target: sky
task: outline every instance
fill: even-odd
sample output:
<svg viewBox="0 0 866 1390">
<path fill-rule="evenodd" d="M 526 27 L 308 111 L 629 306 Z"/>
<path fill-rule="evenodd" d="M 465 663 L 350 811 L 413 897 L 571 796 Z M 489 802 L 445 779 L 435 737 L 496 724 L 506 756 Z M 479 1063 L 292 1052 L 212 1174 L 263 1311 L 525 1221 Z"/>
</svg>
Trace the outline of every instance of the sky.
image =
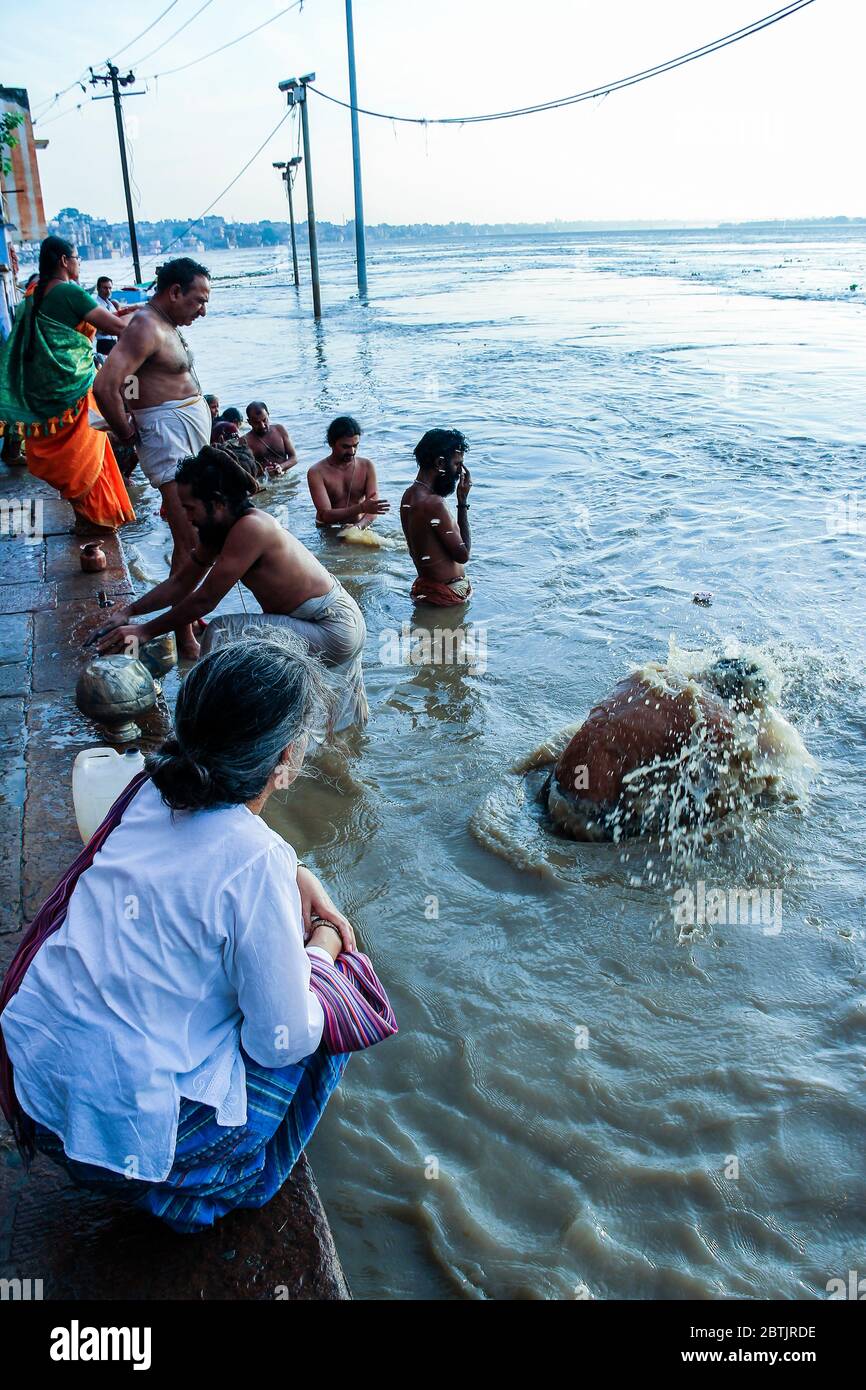
<svg viewBox="0 0 866 1390">
<path fill-rule="evenodd" d="M 865 85 L 862 78 L 866 7 L 860 0 L 817 0 L 805 10 L 721 52 L 624 92 L 564 110 L 476 126 L 416 127 L 360 117 L 365 209 L 367 223 L 635 220 L 705 221 L 866 214 L 861 175 Z M 196 218 L 240 170 L 286 111 L 278 80 L 314 71 L 321 90 L 348 99 L 344 0 L 310 0 L 224 52 L 175 75 L 152 76 L 194 60 L 279 13 L 287 0 L 178 0 L 149 34 L 130 43 L 164 9 L 169 0 L 81 0 L 61 14 L 54 0 L 29 0 L 25 9 L 2 0 L 4 40 L 0 54 L 0 84 L 27 88 L 35 112 L 88 67 L 116 53 L 122 70 L 131 62 L 146 94 L 124 100 L 139 218 Z M 781 0 L 394 0 L 354 0 L 359 105 L 390 113 L 429 117 L 497 111 L 594 87 L 696 47 L 780 7 Z M 35 132 L 51 142 L 39 158 L 47 215 L 69 205 L 116 222 L 125 215 L 112 104 L 89 99 L 100 88 L 68 92 L 37 121 Z M 318 217 L 340 223 L 353 215 L 350 113 L 311 94 L 309 107 L 316 206 Z M 233 220 L 286 219 L 285 190 L 271 163 L 294 153 L 296 131 L 291 119 L 213 211 Z"/>
</svg>

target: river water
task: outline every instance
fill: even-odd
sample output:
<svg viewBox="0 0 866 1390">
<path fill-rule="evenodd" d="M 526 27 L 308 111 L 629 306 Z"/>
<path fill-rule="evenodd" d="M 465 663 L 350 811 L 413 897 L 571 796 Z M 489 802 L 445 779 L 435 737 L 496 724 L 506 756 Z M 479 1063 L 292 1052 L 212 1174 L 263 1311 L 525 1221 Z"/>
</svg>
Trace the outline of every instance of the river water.
<svg viewBox="0 0 866 1390">
<path fill-rule="evenodd" d="M 313 325 L 307 291 L 290 286 L 285 250 L 214 255 L 212 312 L 189 331 L 204 389 L 239 407 L 260 396 L 289 428 L 304 466 L 322 456 L 325 425 L 337 412 L 357 413 L 393 514 L 381 527 L 393 548 L 349 547 L 316 532 L 304 477 L 271 486 L 269 502 L 358 598 L 370 630 L 365 663 L 372 721 L 348 762 L 297 785 L 269 814 L 354 920 L 388 987 L 400 1021 L 400 1037 L 353 1060 L 310 1151 L 343 1262 L 358 1298 L 814 1298 L 866 1259 L 862 1052 L 866 1034 L 864 602 L 864 300 L 866 228 L 791 230 L 584 235 L 371 247 L 369 307 L 353 298 L 349 246 L 323 250 L 324 321 Z M 782 673 L 782 707 L 820 766 L 808 795 L 759 810 L 687 866 L 691 887 L 764 890 L 773 918 L 709 922 L 684 934 L 675 923 L 670 883 L 652 846 L 573 845 L 551 835 L 514 763 L 553 732 L 577 720 L 632 667 L 664 656 L 675 649 L 758 647 Z M 467 613 L 467 660 L 406 664 L 411 565 L 399 539 L 398 497 L 413 475 L 412 447 L 434 424 L 463 428 L 471 443 L 474 598 Z M 130 533 L 140 575 L 164 575 L 165 531 L 145 483 L 135 482 L 139 521 Z M 692 603 L 696 590 L 713 594 L 710 608 Z"/>
</svg>

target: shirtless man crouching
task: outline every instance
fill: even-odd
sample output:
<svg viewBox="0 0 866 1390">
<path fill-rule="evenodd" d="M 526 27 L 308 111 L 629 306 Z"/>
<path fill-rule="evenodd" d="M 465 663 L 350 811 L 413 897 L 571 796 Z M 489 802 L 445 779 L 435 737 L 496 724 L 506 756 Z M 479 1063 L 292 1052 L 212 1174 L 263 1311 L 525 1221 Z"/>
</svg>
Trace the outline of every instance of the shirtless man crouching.
<svg viewBox="0 0 866 1390">
<path fill-rule="evenodd" d="M 434 429 L 426 432 L 414 450 L 419 475 L 401 499 L 401 522 L 409 550 L 418 574 L 410 592 L 414 602 L 447 608 L 464 603 L 471 597 L 472 589 L 464 567 L 470 556 L 471 538 L 468 515 L 471 478 L 463 460 L 469 444 L 458 430 Z M 443 500 L 457 488 L 457 523 Z"/>
<path fill-rule="evenodd" d="M 251 429 L 242 436 L 243 441 L 252 453 L 260 467 L 262 475 L 281 476 L 298 462 L 294 447 L 285 427 L 279 423 L 271 424 L 267 405 L 261 401 L 253 401 L 247 406 L 246 417 Z"/>
<path fill-rule="evenodd" d="M 379 497 L 376 471 L 372 461 L 358 456 L 362 426 L 351 416 L 341 416 L 332 421 L 327 430 L 326 439 L 331 451 L 329 455 L 310 468 L 307 475 L 311 497 L 316 508 L 316 525 L 320 527 L 338 527 L 340 534 L 346 528 L 354 526 L 366 528 L 379 516 L 388 512 L 391 504 Z"/>
<path fill-rule="evenodd" d="M 263 613 L 219 616 L 207 623 L 202 652 L 240 636 L 246 627 L 273 624 L 294 632 L 345 682 L 345 697 L 335 727 L 338 731 L 356 723 L 363 727 L 369 717 L 361 665 L 367 626 L 357 604 L 341 585 L 299 541 L 268 514 L 257 509 L 251 499 L 257 485 L 255 479 L 224 450 L 207 445 L 196 457 L 183 460 L 176 471 L 176 488 L 179 504 L 196 536 L 196 545 L 167 580 L 113 616 L 116 623 L 99 641 L 99 652 L 127 651 L 132 638 L 143 644 L 173 629 L 185 627 L 212 611 L 238 581 L 245 585 L 261 605 Z M 143 624 L 129 623 L 129 619 L 163 609 L 169 610 Z"/>
<path fill-rule="evenodd" d="M 206 314 L 210 290 L 209 271 L 185 256 L 168 262 L 157 269 L 156 293 L 134 316 L 94 382 L 94 393 L 101 412 L 120 442 L 122 453 L 130 455 L 136 450 L 141 469 L 162 495 L 162 512 L 170 528 L 173 542 L 172 575 L 183 565 L 196 542 L 196 535 L 180 503 L 174 478 L 179 459 L 196 454 L 211 438 L 212 418 L 193 368 L 193 358 L 179 330 Z M 189 658 L 199 655 L 199 645 L 188 623 L 177 630 L 179 655 Z M 134 396 L 129 391 L 130 380 L 137 386 Z"/>
</svg>

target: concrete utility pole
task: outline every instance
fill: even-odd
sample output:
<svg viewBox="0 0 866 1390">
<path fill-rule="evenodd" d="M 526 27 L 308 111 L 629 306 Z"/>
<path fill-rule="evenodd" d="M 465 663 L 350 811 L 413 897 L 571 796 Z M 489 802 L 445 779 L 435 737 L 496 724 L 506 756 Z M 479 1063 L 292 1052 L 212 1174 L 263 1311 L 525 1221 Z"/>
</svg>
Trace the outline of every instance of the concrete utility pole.
<svg viewBox="0 0 866 1390">
<path fill-rule="evenodd" d="M 99 83 L 110 84 L 112 89 L 111 96 L 114 102 L 119 148 L 127 211 L 131 250 L 135 273 L 136 283 L 140 284 L 142 279 L 136 231 L 132 203 L 127 159 L 125 135 L 121 107 L 121 96 L 143 95 L 143 91 L 120 93 L 119 88 L 132 84 L 136 79 L 131 71 L 124 77 L 120 77 L 118 68 L 113 64 L 107 63 L 107 74 L 94 74 L 91 67 L 91 86 Z M 103 97 L 95 97 L 94 100 L 108 99 L 108 94 Z"/>
<path fill-rule="evenodd" d="M 293 171 L 303 162 L 301 156 L 296 156 L 288 161 L 274 162 L 273 167 L 281 171 L 286 188 L 289 208 L 291 241 L 294 281 L 296 287 L 300 285 L 293 203 Z"/>
<path fill-rule="evenodd" d="M 357 91 L 353 25 L 352 0 L 345 0 L 352 138 L 356 253 L 357 277 L 359 295 L 363 300 L 367 295 L 366 241 L 364 216 L 357 102 Z"/>
<path fill-rule="evenodd" d="M 307 84 L 315 81 L 315 73 L 309 73 L 299 78 L 286 79 L 278 84 L 279 90 L 286 92 L 289 106 L 300 104 L 304 156 L 311 276 L 314 318 L 320 319 L 322 315 L 317 242 L 310 150 L 307 92 Z"/>
</svg>

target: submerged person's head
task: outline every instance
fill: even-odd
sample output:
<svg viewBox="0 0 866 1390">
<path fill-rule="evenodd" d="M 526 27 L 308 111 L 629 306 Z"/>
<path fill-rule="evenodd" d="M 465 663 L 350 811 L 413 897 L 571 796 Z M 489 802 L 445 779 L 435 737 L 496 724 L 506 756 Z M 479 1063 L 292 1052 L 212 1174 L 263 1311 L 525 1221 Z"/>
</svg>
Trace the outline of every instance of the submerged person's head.
<svg viewBox="0 0 866 1390">
<path fill-rule="evenodd" d="M 219 419 L 223 422 L 240 426 L 243 420 L 240 410 L 234 407 L 227 407 L 222 413 Z"/>
<path fill-rule="evenodd" d="M 421 473 L 425 474 L 432 491 L 443 497 L 453 493 L 459 480 L 465 454 L 470 446 L 462 432 L 452 429 L 433 429 L 426 432 L 415 448 L 414 455 Z"/>
<path fill-rule="evenodd" d="M 702 673 L 702 679 L 719 697 L 728 702 L 736 709 L 749 710 L 766 704 L 772 695 L 772 683 L 768 672 L 759 662 L 747 657 L 726 657 L 718 659 Z"/>
<path fill-rule="evenodd" d="M 270 428 L 269 413 L 267 405 L 261 401 L 254 401 L 249 403 L 246 409 L 246 416 L 252 432 L 259 436 L 264 436 Z"/>
<path fill-rule="evenodd" d="M 255 478 L 223 448 L 207 445 L 196 456 L 184 459 L 178 466 L 175 476 L 179 500 L 186 515 L 206 546 L 220 550 L 227 534 L 238 519 L 254 508 L 251 498 L 258 489 Z"/>
<path fill-rule="evenodd" d="M 321 661 L 309 652 L 305 643 L 293 634 L 272 629 L 252 630 L 251 634 L 219 646 L 188 671 L 179 690 L 172 734 L 147 760 L 148 771 L 164 802 L 174 810 L 202 810 L 254 802 L 275 789 L 286 787 L 298 776 L 309 739 L 321 741 L 332 726 L 336 699 Z"/>
<path fill-rule="evenodd" d="M 187 326 L 206 314 L 210 291 L 210 273 L 207 268 L 188 257 L 180 257 L 158 266 L 154 299 L 158 301 L 158 307 L 175 326 Z"/>
<path fill-rule="evenodd" d="M 327 444 L 331 449 L 333 457 L 340 463 L 349 464 L 356 457 L 362 432 L 361 424 L 353 417 L 346 415 L 334 418 L 327 429 L 326 438 Z"/>
</svg>

